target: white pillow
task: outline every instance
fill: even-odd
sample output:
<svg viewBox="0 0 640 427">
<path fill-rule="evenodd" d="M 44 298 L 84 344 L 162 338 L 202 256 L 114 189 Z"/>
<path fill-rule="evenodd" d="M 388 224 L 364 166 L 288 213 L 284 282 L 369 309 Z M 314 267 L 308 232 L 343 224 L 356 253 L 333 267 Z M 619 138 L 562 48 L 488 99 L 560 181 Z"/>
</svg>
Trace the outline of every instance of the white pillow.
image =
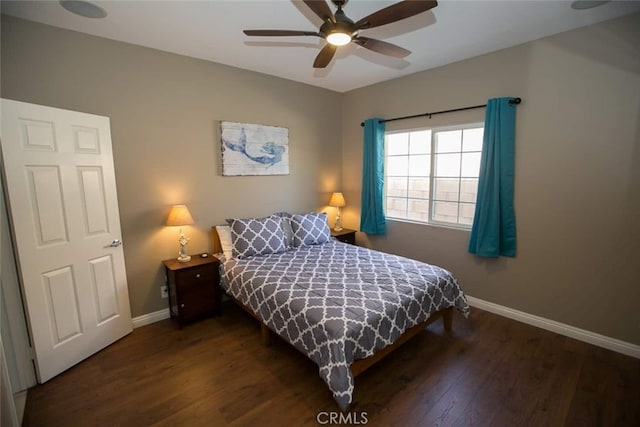
<svg viewBox="0 0 640 427">
<path fill-rule="evenodd" d="M 233 247 L 231 231 L 231 227 L 228 225 L 215 226 L 220 242 L 221 246 L 224 256 L 228 259 L 232 259 L 232 251 Z"/>
</svg>

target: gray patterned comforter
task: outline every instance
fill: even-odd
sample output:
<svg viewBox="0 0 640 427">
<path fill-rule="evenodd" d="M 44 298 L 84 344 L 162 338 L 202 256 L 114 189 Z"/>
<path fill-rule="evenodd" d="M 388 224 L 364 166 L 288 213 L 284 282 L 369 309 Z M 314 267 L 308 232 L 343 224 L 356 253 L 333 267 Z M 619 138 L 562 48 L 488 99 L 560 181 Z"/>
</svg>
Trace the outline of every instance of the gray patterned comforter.
<svg viewBox="0 0 640 427">
<path fill-rule="evenodd" d="M 325 244 L 301 247 L 282 253 L 243 259 L 223 260 L 221 264 L 221 285 L 231 295 L 248 307 L 273 331 L 305 354 L 319 366 L 319 375 L 325 381 L 341 409 L 346 409 L 351 402 L 354 383 L 349 367 L 356 360 L 368 357 L 396 340 L 404 331 L 425 320 L 433 313 L 444 308 L 454 307 L 467 317 L 469 308 L 463 293 L 452 274 L 440 267 L 331 240 Z"/>
</svg>

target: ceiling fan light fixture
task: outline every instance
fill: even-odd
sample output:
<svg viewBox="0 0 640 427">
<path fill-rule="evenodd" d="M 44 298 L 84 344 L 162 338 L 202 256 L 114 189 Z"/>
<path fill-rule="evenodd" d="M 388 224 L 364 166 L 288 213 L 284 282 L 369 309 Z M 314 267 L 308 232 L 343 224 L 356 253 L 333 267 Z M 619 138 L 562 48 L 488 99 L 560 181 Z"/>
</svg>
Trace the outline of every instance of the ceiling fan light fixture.
<svg viewBox="0 0 640 427">
<path fill-rule="evenodd" d="M 327 42 L 333 45 L 338 46 L 343 46 L 351 42 L 352 38 L 349 34 L 341 32 L 334 32 L 329 34 L 328 34 L 326 38 Z"/>
</svg>

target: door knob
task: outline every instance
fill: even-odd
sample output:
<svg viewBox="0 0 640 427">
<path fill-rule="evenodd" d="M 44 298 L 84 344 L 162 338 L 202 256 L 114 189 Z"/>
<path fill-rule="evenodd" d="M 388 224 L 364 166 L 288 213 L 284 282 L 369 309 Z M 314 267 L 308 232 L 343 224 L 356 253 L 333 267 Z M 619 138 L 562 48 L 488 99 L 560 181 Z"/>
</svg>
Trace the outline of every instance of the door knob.
<svg viewBox="0 0 640 427">
<path fill-rule="evenodd" d="M 114 239 L 108 247 L 118 247 L 122 245 L 122 242 L 118 239 Z"/>
</svg>

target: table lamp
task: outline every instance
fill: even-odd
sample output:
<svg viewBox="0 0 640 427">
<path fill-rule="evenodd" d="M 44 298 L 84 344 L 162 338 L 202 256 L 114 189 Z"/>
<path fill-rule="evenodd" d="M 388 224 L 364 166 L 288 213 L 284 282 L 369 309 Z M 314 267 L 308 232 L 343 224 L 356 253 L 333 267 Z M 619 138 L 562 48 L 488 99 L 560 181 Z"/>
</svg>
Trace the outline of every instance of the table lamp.
<svg viewBox="0 0 640 427">
<path fill-rule="evenodd" d="M 191 260 L 191 257 L 187 253 L 187 244 L 190 239 L 187 238 L 183 232 L 182 225 L 191 225 L 195 223 L 186 205 L 173 205 L 170 211 L 166 223 L 167 226 L 180 226 L 179 236 L 179 240 L 178 240 L 180 247 L 177 260 L 180 262 L 187 262 Z"/>
<path fill-rule="evenodd" d="M 329 205 L 337 208 L 337 214 L 335 223 L 334 228 L 335 231 L 342 231 L 343 229 L 341 223 L 341 208 L 345 206 L 345 200 L 343 194 L 340 192 L 334 192 L 331 197 Z"/>
</svg>

